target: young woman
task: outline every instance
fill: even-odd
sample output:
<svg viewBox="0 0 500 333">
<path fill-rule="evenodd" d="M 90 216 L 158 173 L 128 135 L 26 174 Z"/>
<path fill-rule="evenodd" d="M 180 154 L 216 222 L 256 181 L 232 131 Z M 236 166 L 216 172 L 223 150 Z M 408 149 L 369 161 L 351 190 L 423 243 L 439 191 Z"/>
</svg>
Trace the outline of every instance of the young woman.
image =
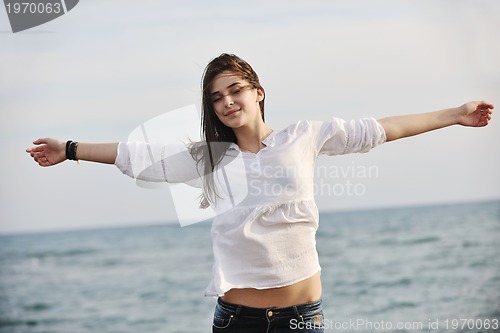
<svg viewBox="0 0 500 333">
<path fill-rule="evenodd" d="M 485 102 L 470 102 L 458 107 L 422 114 L 390 117 L 379 120 L 368 118 L 349 122 L 336 118 L 325 121 L 300 121 L 280 130 L 273 130 L 264 122 L 264 105 L 265 93 L 256 74 L 249 64 L 234 55 L 223 54 L 210 62 L 206 68 L 202 83 L 203 141 L 180 147 L 174 144 L 118 143 L 100 144 L 65 142 L 49 138 L 39 139 L 34 142 L 36 146 L 26 150 L 40 166 L 52 166 L 68 159 L 114 164 L 128 175 L 150 181 L 189 182 L 203 189 L 202 206 L 212 205 L 217 214 L 212 223 L 212 234 L 214 257 L 213 276 L 205 294 L 218 297 L 213 324 L 213 332 L 322 332 L 322 322 L 320 269 L 315 243 L 315 235 L 318 224 L 318 214 L 313 195 L 314 164 L 319 154 L 333 155 L 367 151 L 383 143 L 456 124 L 475 127 L 485 127 L 491 119 L 493 105 Z M 160 157 L 157 163 L 146 162 L 151 151 Z"/>
</svg>

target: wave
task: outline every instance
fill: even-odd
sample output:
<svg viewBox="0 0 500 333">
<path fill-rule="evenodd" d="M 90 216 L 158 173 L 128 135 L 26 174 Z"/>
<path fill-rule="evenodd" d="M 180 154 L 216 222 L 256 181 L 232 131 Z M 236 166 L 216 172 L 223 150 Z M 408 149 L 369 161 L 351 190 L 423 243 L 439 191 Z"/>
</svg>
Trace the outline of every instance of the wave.
<svg viewBox="0 0 500 333">
<path fill-rule="evenodd" d="M 412 279 L 408 278 L 401 278 L 401 279 L 390 281 L 384 281 L 376 282 L 371 285 L 374 288 L 390 288 L 400 286 L 408 286 L 412 284 Z"/>
<path fill-rule="evenodd" d="M 402 246 L 412 245 L 416 245 L 428 243 L 437 242 L 441 240 L 442 239 L 438 236 L 429 236 L 425 237 L 411 239 L 407 239 L 403 240 L 395 238 L 389 238 L 383 239 L 378 242 L 379 245 L 385 246 L 404 245 Z"/>
<path fill-rule="evenodd" d="M 93 255 L 99 252 L 98 250 L 94 249 L 69 249 L 71 250 L 61 251 L 50 251 L 31 252 L 26 254 L 26 258 L 42 259 L 58 257 L 69 257 L 78 256 Z"/>
</svg>

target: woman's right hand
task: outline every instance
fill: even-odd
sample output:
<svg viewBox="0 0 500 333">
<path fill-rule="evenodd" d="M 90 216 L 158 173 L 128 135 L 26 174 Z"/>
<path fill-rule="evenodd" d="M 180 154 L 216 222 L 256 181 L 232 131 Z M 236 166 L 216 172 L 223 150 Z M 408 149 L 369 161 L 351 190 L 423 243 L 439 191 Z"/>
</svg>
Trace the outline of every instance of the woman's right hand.
<svg viewBox="0 0 500 333">
<path fill-rule="evenodd" d="M 26 149 L 26 152 L 30 154 L 39 165 L 43 167 L 52 166 L 57 164 L 66 160 L 66 142 L 65 142 L 50 138 L 42 138 L 32 142 L 37 146 Z"/>
</svg>

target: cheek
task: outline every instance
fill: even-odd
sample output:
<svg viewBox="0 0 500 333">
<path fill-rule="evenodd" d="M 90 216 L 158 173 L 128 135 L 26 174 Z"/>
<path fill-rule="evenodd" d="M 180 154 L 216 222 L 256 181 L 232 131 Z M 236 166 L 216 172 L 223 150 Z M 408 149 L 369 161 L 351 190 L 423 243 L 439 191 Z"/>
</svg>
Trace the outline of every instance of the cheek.
<svg viewBox="0 0 500 333">
<path fill-rule="evenodd" d="M 219 106 L 218 108 L 215 104 L 213 110 L 213 111 L 219 120 L 220 120 L 224 125 L 226 120 L 225 117 L 222 115 L 224 114 L 223 110 L 224 109 Z"/>
<path fill-rule="evenodd" d="M 214 104 L 213 107 L 213 111 L 219 119 L 220 119 L 223 114 L 224 109 L 222 106 L 218 104 Z"/>
</svg>

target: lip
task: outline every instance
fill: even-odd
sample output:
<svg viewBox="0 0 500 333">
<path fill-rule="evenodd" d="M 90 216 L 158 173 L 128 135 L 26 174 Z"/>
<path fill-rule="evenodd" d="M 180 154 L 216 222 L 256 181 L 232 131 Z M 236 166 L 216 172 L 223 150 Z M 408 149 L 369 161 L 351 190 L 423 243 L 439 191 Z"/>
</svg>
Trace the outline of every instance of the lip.
<svg viewBox="0 0 500 333">
<path fill-rule="evenodd" d="M 228 111 L 225 115 L 227 117 L 232 115 L 242 110 L 240 109 L 235 109 L 237 110 L 232 110 Z"/>
</svg>

